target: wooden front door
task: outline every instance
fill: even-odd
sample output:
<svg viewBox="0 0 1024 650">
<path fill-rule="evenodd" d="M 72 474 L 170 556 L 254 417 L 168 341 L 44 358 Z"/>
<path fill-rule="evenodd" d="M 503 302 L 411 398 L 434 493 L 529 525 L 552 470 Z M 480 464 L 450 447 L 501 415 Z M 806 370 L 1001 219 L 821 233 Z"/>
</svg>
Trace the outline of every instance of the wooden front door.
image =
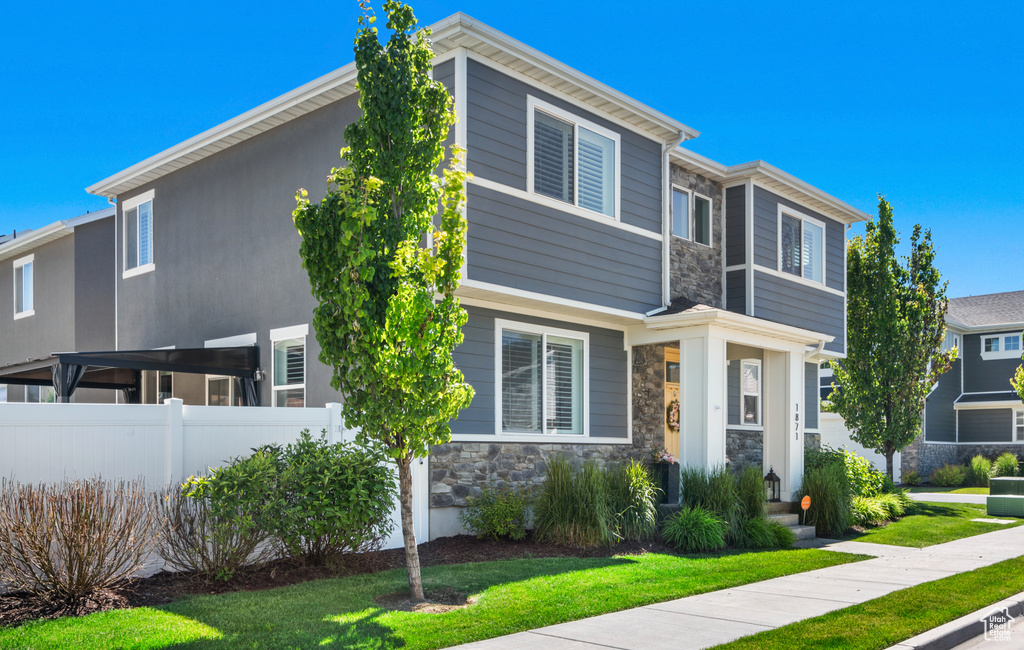
<svg viewBox="0 0 1024 650">
<path fill-rule="evenodd" d="M 680 446 L 679 419 L 677 418 L 674 427 L 669 424 L 670 410 L 674 402 L 678 403 L 680 394 L 680 357 L 679 350 L 674 348 L 666 348 L 664 369 L 665 375 L 664 391 L 665 415 L 665 448 L 669 453 L 678 458 L 681 450 Z"/>
</svg>

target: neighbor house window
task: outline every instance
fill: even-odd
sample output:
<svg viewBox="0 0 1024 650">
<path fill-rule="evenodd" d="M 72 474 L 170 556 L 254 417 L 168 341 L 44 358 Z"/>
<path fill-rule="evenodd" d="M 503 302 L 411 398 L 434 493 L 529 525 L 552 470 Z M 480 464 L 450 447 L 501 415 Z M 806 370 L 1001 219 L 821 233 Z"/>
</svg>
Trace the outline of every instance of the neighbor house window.
<svg viewBox="0 0 1024 650">
<path fill-rule="evenodd" d="M 585 413 L 585 384 L 588 338 L 585 333 L 548 329 L 526 324 L 498 322 L 496 325 L 499 346 L 497 363 L 500 391 L 500 433 L 519 433 L 581 435 L 586 434 Z"/>
<path fill-rule="evenodd" d="M 985 360 L 1000 359 L 1019 359 L 1022 354 L 1021 335 L 1018 333 L 1002 333 L 1004 334 L 987 335 L 981 336 L 981 355 Z"/>
<path fill-rule="evenodd" d="M 273 406 L 278 407 L 305 407 L 306 364 L 305 355 L 305 344 L 308 333 L 308 325 L 270 331 L 273 350 L 272 384 L 273 396 Z"/>
<path fill-rule="evenodd" d="M 531 192 L 614 218 L 618 212 L 618 161 L 619 135 L 534 98 L 529 97 L 529 114 L 532 125 L 529 141 L 529 159 L 532 165 Z"/>
<path fill-rule="evenodd" d="M 824 280 L 824 237 L 825 227 L 823 222 L 785 210 L 779 209 L 780 230 L 780 270 L 821 284 Z"/>
<path fill-rule="evenodd" d="M 55 391 L 52 386 L 26 386 L 26 402 L 31 403 L 56 403 Z"/>
<path fill-rule="evenodd" d="M 236 382 L 234 378 L 222 376 L 207 376 L 207 405 L 214 406 L 236 406 L 240 405 L 240 399 L 236 392 Z"/>
<path fill-rule="evenodd" d="M 124 273 L 126 277 L 148 271 L 153 269 L 153 204 L 154 192 L 151 190 L 125 201 L 122 207 L 123 215 L 124 239 Z"/>
<path fill-rule="evenodd" d="M 741 364 L 742 419 L 742 423 L 748 425 L 761 425 L 761 362 L 757 360 L 744 360 Z"/>
<path fill-rule="evenodd" d="M 1019 409 L 1014 411 L 1014 440 L 1018 442 L 1024 442 L 1024 410 Z"/>
<path fill-rule="evenodd" d="M 0 403 L 5 403 L 8 399 L 8 394 L 7 385 L 0 384 Z"/>
<path fill-rule="evenodd" d="M 13 262 L 14 278 L 14 319 L 27 317 L 34 314 L 34 255 L 30 255 Z"/>
<path fill-rule="evenodd" d="M 683 239 L 688 239 L 707 246 L 711 246 L 711 199 L 677 187 L 672 188 L 672 234 Z"/>
</svg>

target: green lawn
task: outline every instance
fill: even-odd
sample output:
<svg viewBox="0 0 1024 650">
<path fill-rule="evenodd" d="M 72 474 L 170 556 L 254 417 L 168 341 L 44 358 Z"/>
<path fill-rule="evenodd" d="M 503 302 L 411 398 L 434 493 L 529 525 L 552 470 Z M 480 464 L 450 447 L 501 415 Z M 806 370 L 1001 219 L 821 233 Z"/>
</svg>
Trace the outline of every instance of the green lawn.
<svg viewBox="0 0 1024 650">
<path fill-rule="evenodd" d="M 988 487 L 944 487 L 928 485 L 920 486 L 909 487 L 908 491 L 912 493 L 942 493 L 963 494 L 986 495 L 990 493 Z"/>
<path fill-rule="evenodd" d="M 979 569 L 891 593 L 883 597 L 817 617 L 747 637 L 728 644 L 717 646 L 715 650 L 788 650 L 792 648 L 813 649 L 817 648 L 870 650 L 888 647 L 1018 593 L 1024 581 L 1024 556 Z"/>
<path fill-rule="evenodd" d="M 363 648 L 439 648 L 701 593 L 867 558 L 815 549 L 753 553 L 739 553 L 705 557 L 683 557 L 660 554 L 607 558 L 548 558 L 430 567 L 422 570 L 426 591 L 445 587 L 480 596 L 476 605 L 442 614 L 395 612 L 377 607 L 373 597 L 407 589 L 405 570 L 309 582 L 273 590 L 193 597 L 157 608 L 142 608 L 32 623 L 13 629 L 0 629 L 0 648 L 161 648 L 179 644 L 194 648 L 281 648 L 329 646 Z"/>
<path fill-rule="evenodd" d="M 985 505 L 951 503 L 915 502 L 908 510 L 907 516 L 883 527 L 870 529 L 853 537 L 857 541 L 912 547 L 920 548 L 1005 528 L 1021 525 L 1024 519 L 1012 524 L 996 524 L 970 521 L 977 518 L 988 518 Z"/>
</svg>

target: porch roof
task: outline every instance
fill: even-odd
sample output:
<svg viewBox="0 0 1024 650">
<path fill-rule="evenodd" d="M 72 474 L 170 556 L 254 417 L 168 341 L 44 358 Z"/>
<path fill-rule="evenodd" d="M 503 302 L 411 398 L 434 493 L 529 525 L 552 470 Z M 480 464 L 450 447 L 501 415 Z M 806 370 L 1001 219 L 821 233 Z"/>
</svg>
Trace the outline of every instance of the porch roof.
<svg viewBox="0 0 1024 650">
<path fill-rule="evenodd" d="M 645 317 L 644 322 L 647 331 L 658 331 L 705 325 L 717 325 L 735 331 L 764 336 L 789 342 L 820 348 L 833 341 L 834 337 L 823 333 L 737 313 L 686 300 L 677 300 L 667 309 L 659 313 Z"/>
</svg>

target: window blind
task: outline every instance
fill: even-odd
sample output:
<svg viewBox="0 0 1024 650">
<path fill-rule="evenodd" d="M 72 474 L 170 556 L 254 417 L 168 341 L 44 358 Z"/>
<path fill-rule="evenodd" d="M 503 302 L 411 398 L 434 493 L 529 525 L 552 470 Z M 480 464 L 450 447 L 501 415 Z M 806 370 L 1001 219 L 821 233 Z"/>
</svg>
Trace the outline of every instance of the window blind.
<svg viewBox="0 0 1024 650">
<path fill-rule="evenodd" d="M 613 140 L 593 132 L 581 126 L 578 130 L 579 151 L 578 172 L 578 202 L 579 206 L 610 216 L 614 216 L 614 180 L 615 144 Z"/>
<path fill-rule="evenodd" d="M 804 221 L 802 225 L 803 229 L 802 261 L 803 265 L 803 277 L 818 282 L 823 282 L 823 271 L 821 263 L 823 246 L 823 229 L 816 224 Z"/>
<path fill-rule="evenodd" d="M 152 202 L 147 202 L 138 206 L 138 218 L 139 222 L 138 227 L 139 240 L 138 244 L 139 254 L 139 266 L 143 266 L 152 262 Z"/>
<path fill-rule="evenodd" d="M 801 221 L 783 213 L 781 227 L 782 271 L 797 275 L 801 275 L 800 229 Z"/>
<path fill-rule="evenodd" d="M 503 330 L 502 337 L 502 430 L 524 432 L 541 432 L 540 415 L 542 411 L 541 398 L 541 356 L 542 336 Z"/>
<path fill-rule="evenodd" d="M 582 414 L 581 365 L 582 342 L 578 340 L 548 337 L 546 357 L 547 387 L 546 421 L 545 426 L 547 433 L 558 434 L 582 434 L 581 412 Z"/>
<path fill-rule="evenodd" d="M 570 203 L 574 203 L 573 170 L 574 161 L 573 140 L 573 125 L 536 110 L 534 126 L 534 192 Z"/>
</svg>

